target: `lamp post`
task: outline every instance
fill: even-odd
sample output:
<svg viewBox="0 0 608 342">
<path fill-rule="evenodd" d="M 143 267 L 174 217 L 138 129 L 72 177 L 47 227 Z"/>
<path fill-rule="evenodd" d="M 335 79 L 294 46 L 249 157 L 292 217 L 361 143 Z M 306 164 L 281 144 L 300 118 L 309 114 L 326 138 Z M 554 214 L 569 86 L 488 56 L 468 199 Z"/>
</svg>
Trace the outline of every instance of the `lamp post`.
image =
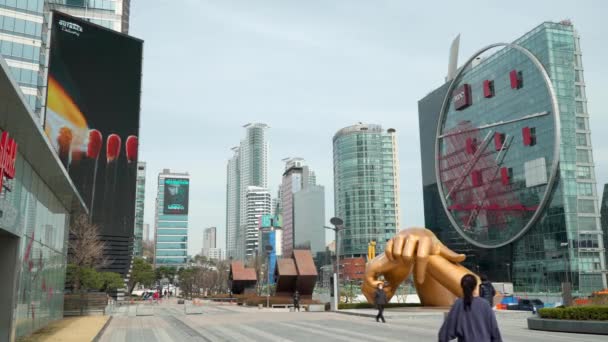
<svg viewBox="0 0 608 342">
<path fill-rule="evenodd" d="M 339 300 L 339 277 L 340 269 L 339 271 L 340 265 L 339 261 L 340 259 L 340 241 L 339 243 L 340 232 L 346 228 L 343 225 L 344 223 L 342 219 L 337 217 L 330 218 L 330 223 L 335 227 L 329 227 L 325 226 L 324 228 L 332 230 L 335 232 L 336 261 L 336 269 L 334 272 L 334 307 L 336 311 L 338 310 Z"/>
</svg>

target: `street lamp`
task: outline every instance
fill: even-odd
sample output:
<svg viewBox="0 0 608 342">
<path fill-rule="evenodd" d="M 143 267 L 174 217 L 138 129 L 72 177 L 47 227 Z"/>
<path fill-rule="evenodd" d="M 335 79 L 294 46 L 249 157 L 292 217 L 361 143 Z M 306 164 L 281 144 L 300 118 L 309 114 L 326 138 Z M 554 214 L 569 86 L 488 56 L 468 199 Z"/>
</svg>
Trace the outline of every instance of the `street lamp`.
<svg viewBox="0 0 608 342">
<path fill-rule="evenodd" d="M 335 226 L 333 227 L 324 226 L 324 228 L 332 230 L 335 232 L 336 261 L 336 270 L 334 273 L 334 307 L 336 311 L 338 310 L 339 298 L 339 274 L 340 262 L 339 264 L 340 256 L 340 244 L 339 240 L 340 232 L 345 229 L 343 219 L 336 217 L 330 218 L 330 223 Z"/>
</svg>

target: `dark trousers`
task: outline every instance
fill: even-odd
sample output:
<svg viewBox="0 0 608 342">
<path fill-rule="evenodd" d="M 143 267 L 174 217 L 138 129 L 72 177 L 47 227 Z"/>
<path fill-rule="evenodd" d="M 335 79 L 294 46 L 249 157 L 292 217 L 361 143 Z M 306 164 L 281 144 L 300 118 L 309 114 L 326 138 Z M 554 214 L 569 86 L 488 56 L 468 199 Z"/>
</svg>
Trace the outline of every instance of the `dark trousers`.
<svg viewBox="0 0 608 342">
<path fill-rule="evenodd" d="M 385 322 L 385 319 L 383 315 L 384 307 L 384 305 L 377 305 L 378 313 L 376 317 L 376 321 L 379 321 L 380 318 L 383 321 L 381 322 Z"/>
</svg>

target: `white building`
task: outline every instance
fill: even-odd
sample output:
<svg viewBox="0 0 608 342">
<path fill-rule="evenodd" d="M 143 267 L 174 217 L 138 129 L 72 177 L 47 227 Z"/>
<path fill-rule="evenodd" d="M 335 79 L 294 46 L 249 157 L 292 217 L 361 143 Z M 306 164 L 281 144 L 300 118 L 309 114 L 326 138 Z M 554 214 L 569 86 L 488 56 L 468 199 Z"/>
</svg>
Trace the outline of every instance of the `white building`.
<svg viewBox="0 0 608 342">
<path fill-rule="evenodd" d="M 267 172 L 268 144 L 266 134 L 268 126 L 262 123 L 251 123 L 245 125 L 246 135 L 238 147 L 233 148 L 234 153 L 227 166 L 227 192 L 226 215 L 226 236 L 227 256 L 240 260 L 253 255 L 252 246 L 257 245 L 257 225 L 254 231 L 250 222 L 246 205 L 249 186 L 267 189 Z"/>
<path fill-rule="evenodd" d="M 260 219 L 263 214 L 271 214 L 271 196 L 269 191 L 265 188 L 253 186 L 247 188 L 245 205 L 246 211 L 246 222 L 244 229 L 240 229 L 244 232 L 245 253 L 245 257 L 250 257 L 254 256 L 258 246 L 259 230 Z"/>
</svg>

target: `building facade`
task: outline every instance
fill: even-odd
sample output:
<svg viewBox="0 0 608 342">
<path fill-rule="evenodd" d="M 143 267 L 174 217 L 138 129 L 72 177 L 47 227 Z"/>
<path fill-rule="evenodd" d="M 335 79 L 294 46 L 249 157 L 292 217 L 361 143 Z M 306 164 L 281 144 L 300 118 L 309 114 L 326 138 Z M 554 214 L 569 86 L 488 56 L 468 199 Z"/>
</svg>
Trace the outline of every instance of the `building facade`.
<svg viewBox="0 0 608 342">
<path fill-rule="evenodd" d="M 400 226 L 399 183 L 398 177 L 399 173 L 396 138 L 394 129 L 383 130 L 380 125 L 366 124 L 359 123 L 339 130 L 333 138 L 334 190 L 335 213 L 337 217 L 343 219 L 345 228 L 340 239 L 340 254 L 345 257 L 352 256 L 367 256 L 367 247 L 370 241 L 374 240 L 379 242 L 379 250 L 383 249 L 386 241 L 396 233 Z"/>
<path fill-rule="evenodd" d="M 226 212 L 226 249 L 227 257 L 242 260 L 252 255 L 251 246 L 257 245 L 258 235 L 257 229 L 248 223 L 248 214 L 251 210 L 246 207 L 248 190 L 249 186 L 267 188 L 267 168 L 268 150 L 267 133 L 268 125 L 261 123 L 250 123 L 243 126 L 246 130 L 246 135 L 238 147 L 233 148 L 234 154 L 228 162 L 227 169 Z"/>
<path fill-rule="evenodd" d="M 10 1 L 2 0 L 0 4 L 0 53 L 5 59 L 13 78 L 18 83 L 28 105 L 35 112 L 36 118 L 40 123 L 40 111 L 43 95 L 39 88 L 41 85 L 44 66 L 46 62 L 42 40 L 42 35 L 44 23 L 44 0 L 22 0 Z"/>
<path fill-rule="evenodd" d="M 213 248 L 214 249 L 217 247 L 216 242 L 216 231 L 217 231 L 216 227 L 210 227 L 203 230 L 203 240 L 202 255 L 207 256 L 209 250 Z"/>
<path fill-rule="evenodd" d="M 467 267 L 486 274 L 494 281 L 514 282 L 515 291 L 536 292 L 560 292 L 562 282 L 572 282 L 575 293 L 586 294 L 606 286 L 606 269 L 591 143 L 579 37 L 569 21 L 558 23 L 545 22 L 514 42 L 515 46 L 507 46 L 494 53 L 476 57 L 461 69 L 457 78 L 436 90 L 419 102 L 419 112 L 425 215 L 426 226 L 435 231 L 444 243 L 458 252 L 467 254 Z"/>
<path fill-rule="evenodd" d="M 608 245 L 608 184 L 605 184 L 603 190 L 603 195 L 601 201 L 600 209 L 601 223 L 601 227 L 603 235 L 604 245 L 605 250 Z M 608 253 L 605 253 L 606 265 L 608 265 Z"/>
<path fill-rule="evenodd" d="M 282 181 L 280 187 L 280 213 L 282 216 L 283 227 L 282 240 L 282 255 L 290 257 L 294 248 L 295 240 L 295 221 L 294 194 L 300 191 L 316 184 L 316 177 L 314 172 L 306 163 L 304 159 L 300 158 L 287 158 L 283 160 L 285 163 L 285 170 L 282 177 Z"/>
<path fill-rule="evenodd" d="M 145 241 L 144 232 L 144 218 L 145 196 L 146 162 L 138 162 L 137 166 L 136 193 L 135 215 L 134 236 L 134 256 L 140 257 L 143 256 L 143 241 Z"/>
<path fill-rule="evenodd" d="M 74 1 L 62 0 L 2 0 L 0 4 L 0 53 L 6 60 L 14 79 L 19 85 L 28 104 L 40 121 L 44 105 L 46 92 L 46 70 L 48 51 L 48 46 L 44 43 L 48 38 L 43 39 L 48 33 L 48 14 L 50 10 L 56 9 L 77 17 L 83 18 L 100 25 L 124 33 L 128 33 L 130 0 L 78 0 Z"/>
<path fill-rule="evenodd" d="M 0 286 L 0 341 L 13 341 L 45 326 L 51 322 L 63 318 L 63 299 L 67 259 L 69 224 L 73 212 L 84 212 L 87 208 L 67 173 L 56 157 L 55 153 L 47 142 L 39 123 L 19 85 L 14 79 L 9 64 L 0 58 L 0 96 L 3 104 L 0 108 L 0 157 L 2 161 L 0 168 L 0 272 L 3 276 Z"/>
<path fill-rule="evenodd" d="M 188 212 L 189 190 L 190 177 L 188 173 L 183 173 L 173 172 L 169 169 L 165 169 L 158 175 L 158 187 L 156 203 L 155 226 L 155 242 L 154 267 L 165 266 L 173 266 L 177 267 L 186 265 L 188 258 Z"/>
<path fill-rule="evenodd" d="M 57 10 L 73 16 L 85 19 L 91 22 L 122 33 L 128 34 L 129 28 L 130 4 L 131 0 L 46 0 L 50 10 Z"/>
<path fill-rule="evenodd" d="M 247 210 L 246 213 L 246 224 L 245 229 L 241 230 L 245 233 L 244 242 L 245 240 L 245 258 L 250 258 L 255 256 L 255 254 L 259 252 L 258 248 L 260 229 L 260 224 L 262 216 L 271 212 L 271 198 L 270 193 L 266 188 L 250 186 L 247 190 L 245 206 Z"/>
<path fill-rule="evenodd" d="M 323 186 L 313 185 L 305 188 L 293 194 L 293 221 L 295 222 L 293 232 L 293 249 L 309 249 L 315 261 L 324 258 L 318 254 L 325 253 L 325 211 L 325 190 Z"/>
</svg>

